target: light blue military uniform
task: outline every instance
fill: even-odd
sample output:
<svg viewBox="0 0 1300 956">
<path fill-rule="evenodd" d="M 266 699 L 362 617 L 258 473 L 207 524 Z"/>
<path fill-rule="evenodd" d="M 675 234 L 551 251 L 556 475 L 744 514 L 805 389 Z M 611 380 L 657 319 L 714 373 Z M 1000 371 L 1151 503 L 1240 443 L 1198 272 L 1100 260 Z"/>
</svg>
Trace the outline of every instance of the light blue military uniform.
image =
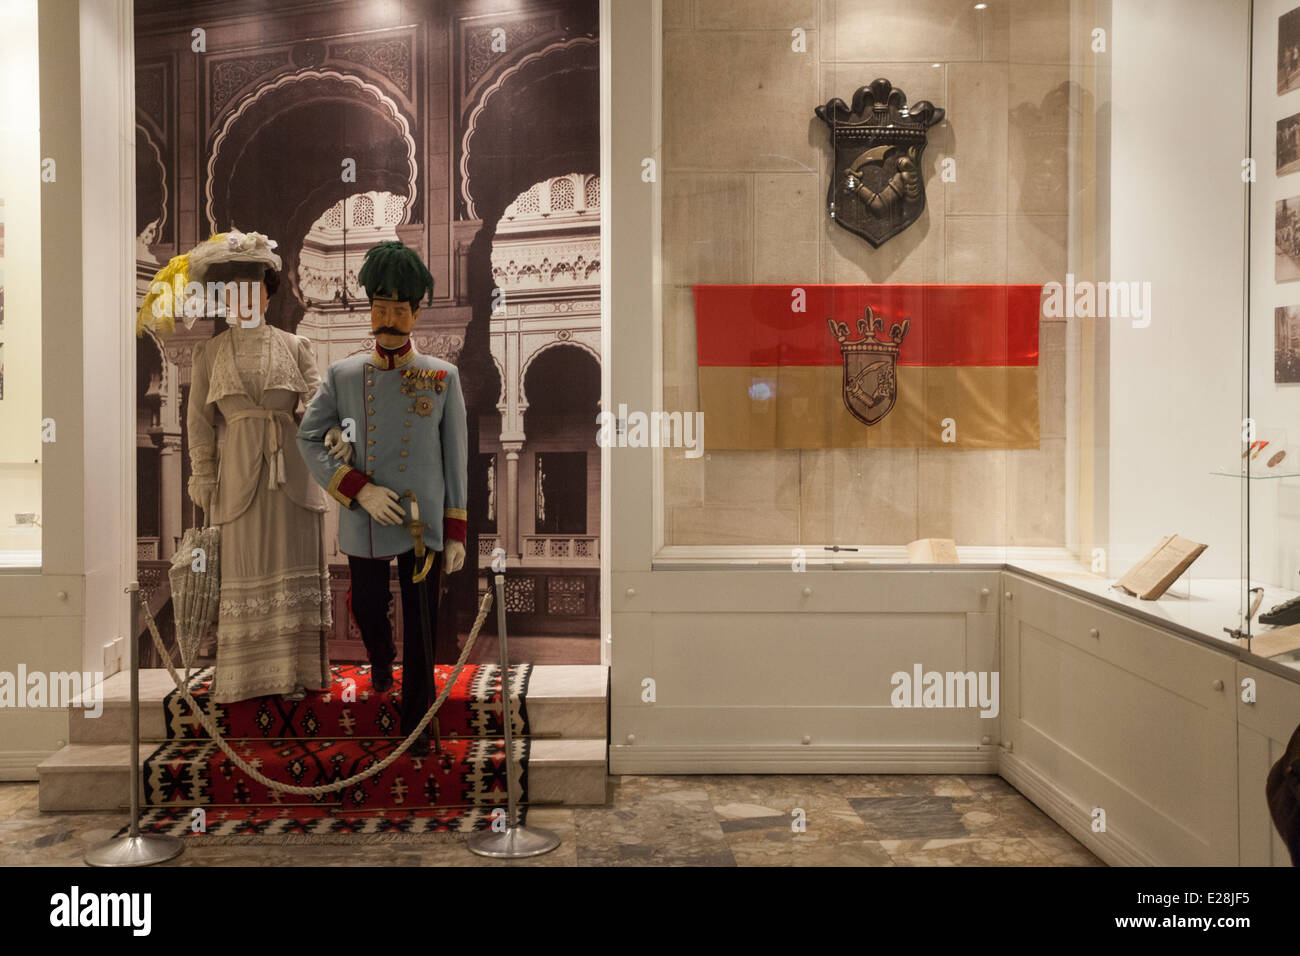
<svg viewBox="0 0 1300 956">
<path fill-rule="evenodd" d="M 464 542 L 467 499 L 467 436 L 465 404 L 456 367 L 440 359 L 420 354 L 410 342 L 396 353 L 372 352 L 350 356 L 330 366 L 297 431 L 298 446 L 313 478 L 343 505 L 339 515 L 339 543 L 343 553 L 360 557 L 390 557 L 413 549 L 413 538 L 405 525 L 380 525 L 354 499 L 367 480 L 398 493 L 414 490 L 418 500 L 426 547 L 441 552 L 446 536 Z M 342 427 L 354 450 L 351 465 L 345 465 L 325 450 L 323 440 L 329 428 Z M 410 498 L 399 503 L 410 520 Z"/>
</svg>

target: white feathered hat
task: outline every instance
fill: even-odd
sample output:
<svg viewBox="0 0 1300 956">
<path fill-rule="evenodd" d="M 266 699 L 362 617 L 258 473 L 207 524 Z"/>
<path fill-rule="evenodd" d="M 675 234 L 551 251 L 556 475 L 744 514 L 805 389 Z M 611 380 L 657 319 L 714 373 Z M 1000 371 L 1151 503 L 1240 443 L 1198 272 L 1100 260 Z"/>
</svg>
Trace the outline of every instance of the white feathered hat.
<svg viewBox="0 0 1300 956">
<path fill-rule="evenodd" d="M 233 229 L 227 232 L 215 235 L 189 253 L 188 281 L 203 282 L 207 269 L 214 264 L 235 261 L 261 262 L 278 271 L 281 269 L 281 257 L 273 251 L 278 246 L 277 242 L 258 232 L 245 233 Z"/>
<path fill-rule="evenodd" d="M 184 287 L 190 282 L 202 282 L 209 267 L 217 263 L 236 261 L 261 262 L 277 271 L 281 270 L 281 258 L 273 251 L 278 244 L 261 233 L 253 232 L 246 233 L 234 229 L 212 236 L 189 252 L 174 257 L 155 276 L 139 310 L 136 329 L 138 337 L 148 328 L 163 336 L 174 332 L 175 317 L 181 314 L 188 329 L 196 319 L 184 307 Z"/>
</svg>

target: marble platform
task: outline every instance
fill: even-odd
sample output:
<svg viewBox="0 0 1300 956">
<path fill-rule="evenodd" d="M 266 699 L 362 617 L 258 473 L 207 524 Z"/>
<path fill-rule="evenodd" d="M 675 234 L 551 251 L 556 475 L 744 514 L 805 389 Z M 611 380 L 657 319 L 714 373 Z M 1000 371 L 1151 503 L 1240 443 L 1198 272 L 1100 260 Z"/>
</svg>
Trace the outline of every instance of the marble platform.
<svg viewBox="0 0 1300 956">
<path fill-rule="evenodd" d="M 608 668 L 598 665 L 534 665 L 526 696 L 529 720 L 535 734 L 544 737 L 605 740 L 606 736 L 606 693 Z M 69 744 L 124 743 L 129 739 L 129 674 L 120 672 L 106 679 L 102 687 L 103 711 L 98 717 L 90 718 L 78 698 L 69 709 Z M 165 739 L 163 700 L 175 686 L 166 668 L 144 669 L 140 674 L 140 740 L 160 742 Z"/>
<path fill-rule="evenodd" d="M 606 804 L 608 669 L 600 665 L 534 665 L 526 697 L 529 719 L 533 734 L 529 773 L 529 803 L 588 807 Z M 129 675 L 120 672 L 106 680 L 102 689 L 102 713 L 93 719 L 77 701 L 69 709 L 70 743 L 38 765 L 40 811 L 118 810 L 129 802 L 128 776 L 130 720 Z M 165 738 L 162 700 L 174 685 L 166 669 L 151 669 L 140 672 L 140 750 L 136 758 L 139 767 Z"/>
</svg>

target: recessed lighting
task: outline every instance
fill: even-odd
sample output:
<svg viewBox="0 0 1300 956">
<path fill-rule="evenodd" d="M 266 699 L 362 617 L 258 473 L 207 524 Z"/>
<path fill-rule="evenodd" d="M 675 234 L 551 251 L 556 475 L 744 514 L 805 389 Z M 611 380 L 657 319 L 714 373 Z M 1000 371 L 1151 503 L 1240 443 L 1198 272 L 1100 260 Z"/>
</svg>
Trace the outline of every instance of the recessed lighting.
<svg viewBox="0 0 1300 956">
<path fill-rule="evenodd" d="M 974 4 L 974 10 L 981 11 L 987 8 L 987 3 L 980 2 Z"/>
<path fill-rule="evenodd" d="M 932 64 L 933 69 L 934 68 L 941 68 L 942 64 L 937 62 Z"/>
</svg>

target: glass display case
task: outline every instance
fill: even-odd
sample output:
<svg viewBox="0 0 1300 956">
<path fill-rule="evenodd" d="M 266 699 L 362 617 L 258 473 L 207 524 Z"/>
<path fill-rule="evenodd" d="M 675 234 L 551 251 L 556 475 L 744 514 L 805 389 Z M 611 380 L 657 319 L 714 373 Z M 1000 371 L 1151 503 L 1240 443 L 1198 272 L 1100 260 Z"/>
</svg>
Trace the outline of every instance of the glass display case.
<svg viewBox="0 0 1300 956">
<path fill-rule="evenodd" d="M 1300 590 L 1300 263 L 1300 8 L 1291 3 L 1195 2 L 1195 15 L 1175 16 L 1172 6 L 1063 0 L 1031 3 L 927 3 L 883 11 L 873 3 L 825 3 L 802 20 L 785 10 L 747 13 L 746 30 L 706 4 L 663 8 L 661 324 L 661 410 L 655 567 L 790 565 L 856 568 L 942 562 L 1003 565 L 1041 574 L 1164 622 L 1240 646 L 1277 630 L 1257 617 Z M 1207 546 L 1159 598 L 1143 599 L 1115 585 L 1169 536 Z"/>
<path fill-rule="evenodd" d="M 7 5 L 4 34 L 0 38 L 0 62 L 4 63 L 0 85 L 0 568 L 40 568 L 42 561 L 41 535 L 43 435 L 41 389 L 41 194 L 29 185 L 41 179 L 36 18 L 35 0 Z"/>
</svg>

